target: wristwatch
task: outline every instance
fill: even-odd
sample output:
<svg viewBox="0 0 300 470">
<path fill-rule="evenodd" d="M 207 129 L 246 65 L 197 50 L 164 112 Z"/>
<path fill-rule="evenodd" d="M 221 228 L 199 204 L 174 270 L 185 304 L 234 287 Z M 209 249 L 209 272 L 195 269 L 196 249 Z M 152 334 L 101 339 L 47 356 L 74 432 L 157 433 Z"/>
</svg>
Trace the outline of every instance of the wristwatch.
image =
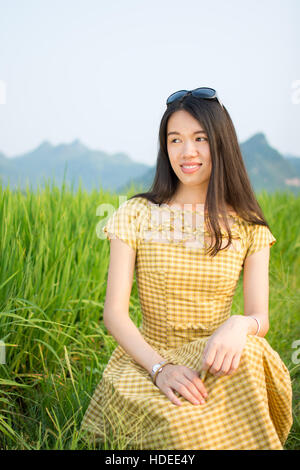
<svg viewBox="0 0 300 470">
<path fill-rule="evenodd" d="M 151 377 L 153 378 L 154 374 L 158 371 L 158 373 L 162 370 L 162 367 L 161 366 L 166 362 L 168 361 L 165 360 L 163 361 L 162 361 L 154 365 L 153 365 L 151 373 Z M 158 369 L 159 369 L 160 369 L 159 372 Z"/>
</svg>

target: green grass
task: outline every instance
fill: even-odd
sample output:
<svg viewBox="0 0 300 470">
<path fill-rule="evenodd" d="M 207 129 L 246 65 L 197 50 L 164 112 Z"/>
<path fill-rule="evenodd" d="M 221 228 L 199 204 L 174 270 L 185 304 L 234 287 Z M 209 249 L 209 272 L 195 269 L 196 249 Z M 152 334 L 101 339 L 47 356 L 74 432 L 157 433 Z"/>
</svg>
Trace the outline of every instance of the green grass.
<svg viewBox="0 0 300 470">
<path fill-rule="evenodd" d="M 110 203 L 117 209 L 119 196 L 101 191 L 88 193 L 79 188 L 76 193 L 63 186 L 61 190 L 48 184 L 42 191 L 15 191 L 0 186 L 1 247 L 0 284 L 0 339 L 6 343 L 6 363 L 0 366 L 0 449 L 125 449 L 128 444 L 121 436 L 107 435 L 104 445 L 85 441 L 79 431 L 82 419 L 94 390 L 117 343 L 104 326 L 102 318 L 109 259 L 109 241 L 97 238 L 96 227 L 101 219 L 95 213 L 101 203 Z M 270 329 L 266 337 L 270 344 L 280 355 L 291 373 L 293 385 L 293 407 L 294 423 L 286 444 L 285 449 L 300 449 L 300 388 L 299 383 L 300 365 L 292 362 L 293 341 L 300 339 L 299 317 L 300 305 L 299 287 L 300 247 L 300 197 L 285 193 L 260 193 L 257 197 L 277 242 L 271 250 L 270 273 Z M 136 282 L 134 277 L 130 306 L 130 315 L 138 327 L 142 321 Z M 243 307 L 241 278 L 234 299 L 232 313 L 239 313 Z M 139 191 L 130 190 L 127 198 Z"/>
</svg>

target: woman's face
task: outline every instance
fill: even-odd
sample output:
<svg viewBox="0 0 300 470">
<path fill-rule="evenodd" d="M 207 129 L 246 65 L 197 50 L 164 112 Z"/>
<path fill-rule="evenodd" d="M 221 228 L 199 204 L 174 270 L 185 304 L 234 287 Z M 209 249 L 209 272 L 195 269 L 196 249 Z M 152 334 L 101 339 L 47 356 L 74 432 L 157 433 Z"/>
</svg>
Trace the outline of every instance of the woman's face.
<svg viewBox="0 0 300 470">
<path fill-rule="evenodd" d="M 191 114 L 184 110 L 180 110 L 173 113 L 168 120 L 167 129 L 167 147 L 170 163 L 179 180 L 183 185 L 194 186 L 199 186 L 203 190 L 207 189 L 211 173 L 212 166 L 211 161 L 210 149 L 207 135 L 199 123 Z M 201 163 L 197 170 L 191 173 L 185 173 L 182 168 L 182 164 L 198 164 Z"/>
</svg>

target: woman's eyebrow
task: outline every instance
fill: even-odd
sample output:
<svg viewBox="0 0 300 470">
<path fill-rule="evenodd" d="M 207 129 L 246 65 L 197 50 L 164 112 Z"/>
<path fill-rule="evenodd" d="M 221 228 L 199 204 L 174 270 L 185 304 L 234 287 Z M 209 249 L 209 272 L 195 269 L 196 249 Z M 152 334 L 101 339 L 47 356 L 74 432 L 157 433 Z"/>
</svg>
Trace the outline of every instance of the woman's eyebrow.
<svg viewBox="0 0 300 470">
<path fill-rule="evenodd" d="M 172 131 L 167 134 L 168 136 L 173 134 L 178 135 L 180 135 L 180 133 L 176 131 Z M 198 133 L 206 134 L 206 132 L 202 130 L 198 130 L 200 131 L 196 131 L 192 134 L 194 135 Z"/>
</svg>

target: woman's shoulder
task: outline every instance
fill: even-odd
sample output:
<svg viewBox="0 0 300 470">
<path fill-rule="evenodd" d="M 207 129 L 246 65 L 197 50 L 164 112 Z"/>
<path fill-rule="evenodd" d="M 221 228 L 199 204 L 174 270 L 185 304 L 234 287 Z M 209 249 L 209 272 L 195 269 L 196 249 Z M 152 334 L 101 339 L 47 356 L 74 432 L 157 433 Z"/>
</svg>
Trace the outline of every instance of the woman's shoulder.
<svg viewBox="0 0 300 470">
<path fill-rule="evenodd" d="M 140 228 L 146 208 L 145 205 L 144 198 L 138 197 L 133 197 L 122 201 L 123 198 L 119 199 L 119 204 L 118 208 L 114 208 L 102 228 L 102 232 L 104 233 L 104 237 L 111 239 L 116 237 L 122 240 L 131 246 L 135 251 L 139 245 L 139 236 Z"/>
<path fill-rule="evenodd" d="M 139 196 L 135 196 L 137 197 L 132 197 L 126 200 L 120 207 L 133 215 L 137 217 L 141 215 L 145 215 L 147 213 L 149 206 L 149 202 L 146 198 Z"/>
<path fill-rule="evenodd" d="M 147 204 L 148 202 L 146 198 L 139 196 L 134 196 L 120 202 L 118 209 L 127 210 L 133 213 L 134 212 L 138 213 L 142 210 L 147 208 Z"/>
</svg>

